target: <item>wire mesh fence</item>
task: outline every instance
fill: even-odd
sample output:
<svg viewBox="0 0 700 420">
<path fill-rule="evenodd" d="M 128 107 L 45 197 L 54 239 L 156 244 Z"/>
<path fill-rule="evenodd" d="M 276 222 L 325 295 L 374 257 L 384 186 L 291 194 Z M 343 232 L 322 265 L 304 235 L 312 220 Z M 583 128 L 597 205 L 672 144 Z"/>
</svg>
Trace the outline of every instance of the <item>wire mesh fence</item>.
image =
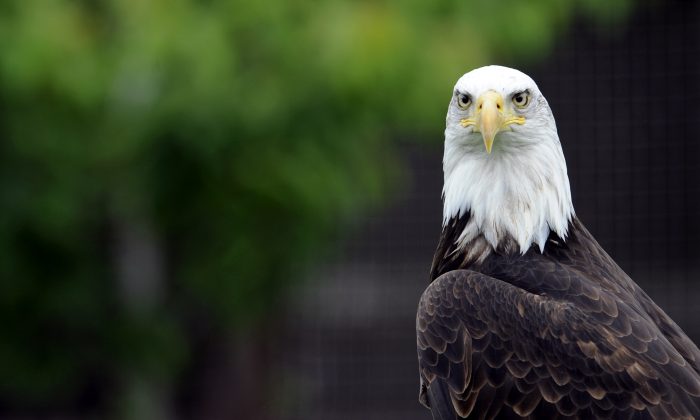
<svg viewBox="0 0 700 420">
<path fill-rule="evenodd" d="M 522 68 L 536 80 L 554 112 L 567 161 L 576 213 L 607 251 L 697 343 L 700 339 L 700 219 L 700 136 L 696 133 L 700 117 L 700 8 L 697 3 L 675 2 L 642 7 L 624 26 L 617 28 L 592 27 L 582 22 L 562 38 L 552 55 L 536 66 Z M 374 213 L 353 228 L 338 233 L 334 246 L 338 257 L 312 274 L 304 289 L 290 297 L 287 317 L 282 325 L 284 346 L 277 346 L 271 355 L 279 380 L 278 387 L 285 396 L 278 404 L 278 417 L 284 419 L 427 419 L 430 414 L 417 403 L 418 381 L 415 351 L 414 320 L 417 301 L 428 280 L 428 272 L 441 221 L 442 154 L 440 132 L 435 138 L 420 143 L 403 141 L 400 148 L 406 156 L 408 179 L 391 207 Z"/>
</svg>

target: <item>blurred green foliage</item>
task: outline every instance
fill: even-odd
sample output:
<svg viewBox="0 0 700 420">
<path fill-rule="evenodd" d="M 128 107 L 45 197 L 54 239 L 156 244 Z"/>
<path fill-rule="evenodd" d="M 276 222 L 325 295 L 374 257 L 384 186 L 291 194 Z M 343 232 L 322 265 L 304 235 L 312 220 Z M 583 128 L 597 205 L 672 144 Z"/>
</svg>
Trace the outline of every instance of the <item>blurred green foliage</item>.
<svg viewBox="0 0 700 420">
<path fill-rule="evenodd" d="M 28 405 L 74 399 L 94 381 L 115 381 L 123 371 L 149 372 L 168 381 L 188 364 L 187 329 L 190 313 L 202 313 L 221 326 L 253 322 L 300 274 L 331 229 L 389 198 L 388 187 L 399 166 L 391 139 L 406 134 L 440 140 L 447 97 L 456 78 L 466 70 L 496 60 L 514 62 L 533 61 L 547 52 L 578 11 L 606 21 L 626 14 L 632 2 L 539 0 L 467 1 L 351 1 L 98 0 L 4 0 L 0 5 L 0 319 L 0 395 L 6 404 Z M 144 312 L 133 311 L 119 296 L 119 231 L 125 226 L 140 226 L 153 234 L 164 263 L 164 295 Z"/>
</svg>

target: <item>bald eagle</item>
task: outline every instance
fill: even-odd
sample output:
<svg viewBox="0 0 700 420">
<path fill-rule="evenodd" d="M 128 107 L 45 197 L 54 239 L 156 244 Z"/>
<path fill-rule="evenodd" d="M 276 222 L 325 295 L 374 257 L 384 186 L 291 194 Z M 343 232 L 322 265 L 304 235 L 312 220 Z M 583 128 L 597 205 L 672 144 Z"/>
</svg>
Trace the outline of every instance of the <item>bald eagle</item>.
<svg viewBox="0 0 700 420">
<path fill-rule="evenodd" d="M 456 84 L 447 112 L 444 151 L 444 206 L 442 231 L 431 269 L 430 284 L 420 299 L 416 322 L 420 381 L 419 401 L 431 410 L 434 419 L 481 418 L 527 418 L 700 419 L 700 353 L 697 347 L 663 310 L 610 258 L 575 215 L 565 161 L 552 112 L 534 81 L 520 71 L 500 66 L 486 66 L 463 75 Z"/>
</svg>

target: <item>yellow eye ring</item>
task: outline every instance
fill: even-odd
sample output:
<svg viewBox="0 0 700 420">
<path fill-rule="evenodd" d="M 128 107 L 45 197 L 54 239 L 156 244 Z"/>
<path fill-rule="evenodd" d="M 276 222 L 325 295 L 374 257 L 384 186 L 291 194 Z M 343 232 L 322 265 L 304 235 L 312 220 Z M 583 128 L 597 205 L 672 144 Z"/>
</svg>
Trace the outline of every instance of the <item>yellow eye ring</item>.
<svg viewBox="0 0 700 420">
<path fill-rule="evenodd" d="M 524 108 L 529 104 L 530 100 L 530 96 L 528 91 L 522 91 L 524 92 L 519 92 L 514 94 L 512 97 L 512 101 L 515 106 L 520 109 Z"/>
<path fill-rule="evenodd" d="M 468 108 L 471 104 L 471 97 L 467 94 L 462 93 L 458 93 L 457 96 L 457 102 L 458 106 L 462 109 L 464 109 Z"/>
</svg>

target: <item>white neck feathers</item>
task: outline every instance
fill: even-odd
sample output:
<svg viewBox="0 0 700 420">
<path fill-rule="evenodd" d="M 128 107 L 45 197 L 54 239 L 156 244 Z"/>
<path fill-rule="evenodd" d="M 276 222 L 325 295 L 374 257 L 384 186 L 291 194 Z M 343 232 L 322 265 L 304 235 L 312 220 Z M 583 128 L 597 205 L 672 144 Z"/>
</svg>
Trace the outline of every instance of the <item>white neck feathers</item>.
<svg viewBox="0 0 700 420">
<path fill-rule="evenodd" d="M 481 235 L 495 249 L 503 240 L 511 239 L 516 242 L 521 253 L 525 253 L 535 242 L 542 253 L 550 231 L 554 232 L 562 239 L 566 238 L 569 223 L 574 214 L 565 161 L 555 128 L 541 133 L 549 137 L 540 141 L 519 142 L 512 133 L 502 133 L 502 138 L 497 139 L 492 154 L 486 154 L 483 144 L 458 141 L 450 138 L 452 133 L 448 127 L 443 161 L 444 177 L 443 196 L 444 200 L 443 227 L 452 219 L 469 213 L 470 219 L 458 242 L 464 246 Z"/>
</svg>

